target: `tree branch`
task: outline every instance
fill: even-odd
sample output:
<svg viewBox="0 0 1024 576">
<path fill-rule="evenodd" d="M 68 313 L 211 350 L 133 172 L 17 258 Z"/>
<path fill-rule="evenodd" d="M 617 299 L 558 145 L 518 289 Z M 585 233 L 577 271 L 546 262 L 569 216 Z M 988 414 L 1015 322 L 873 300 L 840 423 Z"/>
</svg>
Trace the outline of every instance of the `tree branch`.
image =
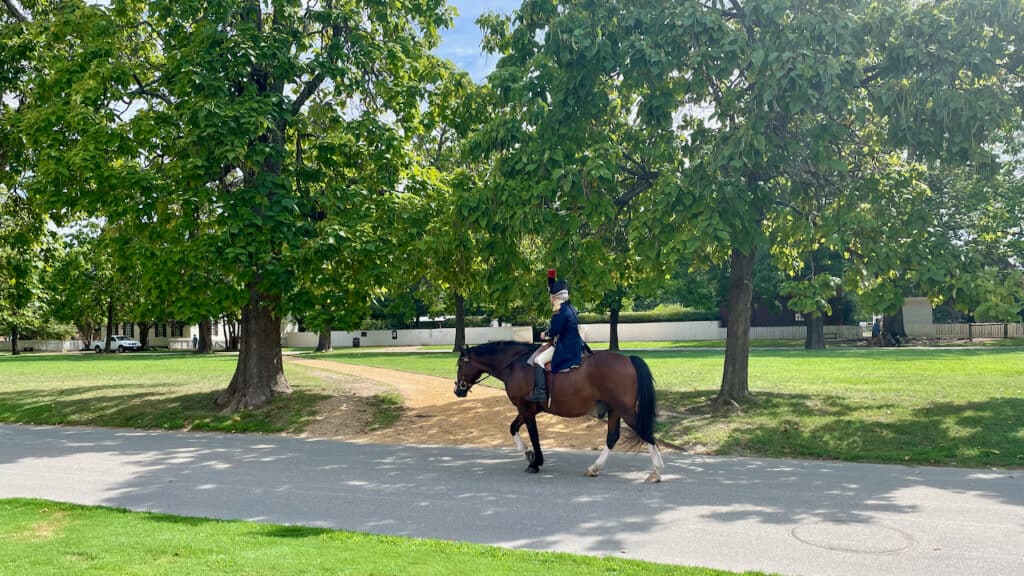
<svg viewBox="0 0 1024 576">
<path fill-rule="evenodd" d="M 135 94 L 147 96 L 158 99 L 169 105 L 173 105 L 173 102 L 168 95 L 157 91 L 151 90 L 149 86 L 145 85 L 136 73 L 132 71 L 132 76 L 138 86 L 138 89 L 134 91 Z"/>
<path fill-rule="evenodd" d="M 624 194 L 615 199 L 614 204 L 619 207 L 623 207 L 627 205 L 633 200 L 644 192 L 651 188 L 659 176 L 659 172 L 648 172 L 641 176 L 637 177 L 635 181 L 628 191 Z"/>
<path fill-rule="evenodd" d="M 316 73 L 304 86 L 292 104 L 291 113 L 293 117 L 298 115 L 307 101 L 319 88 L 325 79 L 326 75 L 322 70 Z M 333 53 L 337 51 L 345 30 L 336 20 L 336 16 L 332 16 L 331 21 L 331 37 L 327 47 L 324 51 L 325 58 L 331 58 Z M 333 1 L 328 1 L 325 6 L 328 11 L 333 10 Z"/>
<path fill-rule="evenodd" d="M 31 16 L 20 7 L 16 0 L 2 0 L 14 18 L 23 23 L 28 23 L 32 21 Z"/>
</svg>

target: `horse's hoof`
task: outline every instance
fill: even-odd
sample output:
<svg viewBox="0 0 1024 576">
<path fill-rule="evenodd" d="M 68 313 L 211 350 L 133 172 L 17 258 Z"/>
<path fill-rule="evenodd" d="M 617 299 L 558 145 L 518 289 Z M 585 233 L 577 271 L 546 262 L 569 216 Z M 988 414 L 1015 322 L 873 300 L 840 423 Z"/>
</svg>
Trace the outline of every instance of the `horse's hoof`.
<svg viewBox="0 0 1024 576">
<path fill-rule="evenodd" d="M 599 474 L 598 470 L 597 472 L 588 467 L 585 471 L 584 474 L 585 477 L 597 477 Z"/>
<path fill-rule="evenodd" d="M 661 475 L 656 472 L 652 472 L 644 481 L 646 483 L 657 483 L 661 482 Z"/>
<path fill-rule="evenodd" d="M 526 473 L 535 474 L 539 473 L 539 468 L 531 465 L 532 466 L 528 466 L 525 470 Z"/>
</svg>

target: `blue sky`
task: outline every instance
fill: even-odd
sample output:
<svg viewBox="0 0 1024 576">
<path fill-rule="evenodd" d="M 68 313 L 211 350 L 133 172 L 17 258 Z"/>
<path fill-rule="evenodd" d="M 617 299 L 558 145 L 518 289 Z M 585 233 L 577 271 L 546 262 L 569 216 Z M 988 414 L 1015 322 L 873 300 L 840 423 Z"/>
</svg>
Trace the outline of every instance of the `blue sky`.
<svg viewBox="0 0 1024 576">
<path fill-rule="evenodd" d="M 480 15 L 486 12 L 510 13 L 521 5 L 521 0 L 448 0 L 448 3 L 458 9 L 458 14 L 454 19 L 453 27 L 442 32 L 442 40 L 438 50 L 438 55 L 453 61 L 472 76 L 475 81 L 482 82 L 484 78 L 494 67 L 498 59 L 497 56 L 484 54 L 480 47 L 482 34 L 475 22 Z"/>
</svg>

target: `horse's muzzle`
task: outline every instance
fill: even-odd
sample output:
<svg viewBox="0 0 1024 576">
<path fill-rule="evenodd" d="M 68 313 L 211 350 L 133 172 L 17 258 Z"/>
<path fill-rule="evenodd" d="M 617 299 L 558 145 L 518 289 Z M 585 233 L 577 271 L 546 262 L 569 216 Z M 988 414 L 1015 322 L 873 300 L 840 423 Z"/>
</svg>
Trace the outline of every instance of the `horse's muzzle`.
<svg viewBox="0 0 1024 576">
<path fill-rule="evenodd" d="M 464 382 L 456 381 L 455 385 L 454 394 L 458 397 L 463 398 L 467 396 L 470 388 L 470 385 Z"/>
</svg>

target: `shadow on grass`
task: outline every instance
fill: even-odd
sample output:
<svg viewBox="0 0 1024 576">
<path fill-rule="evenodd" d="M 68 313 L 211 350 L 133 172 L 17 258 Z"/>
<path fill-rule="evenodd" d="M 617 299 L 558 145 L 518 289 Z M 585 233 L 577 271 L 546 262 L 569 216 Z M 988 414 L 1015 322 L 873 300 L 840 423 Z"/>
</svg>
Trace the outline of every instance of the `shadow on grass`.
<svg viewBox="0 0 1024 576">
<path fill-rule="evenodd" d="M 254 535 L 259 536 L 278 538 L 304 538 L 320 536 L 334 532 L 328 529 L 298 526 L 274 526 L 272 529 L 257 531 Z"/>
<path fill-rule="evenodd" d="M 329 529 L 294 525 L 270 525 L 262 524 L 250 533 L 254 536 L 277 538 L 291 538 L 289 539 L 315 537 L 330 533 L 335 531 Z M 181 516 L 158 513 L 151 513 L 144 516 L 147 521 L 163 524 L 185 526 L 192 528 L 200 527 L 210 524 L 226 524 L 233 521 L 223 519 L 199 517 Z"/>
<path fill-rule="evenodd" d="M 969 466 L 1022 467 L 1024 460 L 1024 398 L 1002 397 L 963 403 L 942 402 L 915 409 L 889 403 L 857 404 L 835 396 L 800 394 L 758 393 L 756 401 L 743 405 L 742 412 L 712 415 L 708 401 L 715 391 L 704 390 L 688 392 L 659 391 L 660 406 L 666 413 L 660 434 L 673 443 L 693 446 L 698 438 L 714 437 L 719 440 L 706 449 L 715 454 L 804 457 L 877 462 Z"/>
<path fill-rule="evenodd" d="M 289 395 L 275 397 L 268 405 L 260 409 L 225 414 L 214 404 L 222 390 L 186 394 L 156 395 L 146 392 L 96 395 L 96 392 L 137 389 L 137 384 L 118 384 L 41 391 L 33 390 L 7 392 L 0 396 L 0 421 L 25 424 L 86 425 L 169 430 L 191 429 L 230 432 L 266 432 L 299 431 L 315 413 L 316 404 L 330 396 L 296 389 Z"/>
</svg>

